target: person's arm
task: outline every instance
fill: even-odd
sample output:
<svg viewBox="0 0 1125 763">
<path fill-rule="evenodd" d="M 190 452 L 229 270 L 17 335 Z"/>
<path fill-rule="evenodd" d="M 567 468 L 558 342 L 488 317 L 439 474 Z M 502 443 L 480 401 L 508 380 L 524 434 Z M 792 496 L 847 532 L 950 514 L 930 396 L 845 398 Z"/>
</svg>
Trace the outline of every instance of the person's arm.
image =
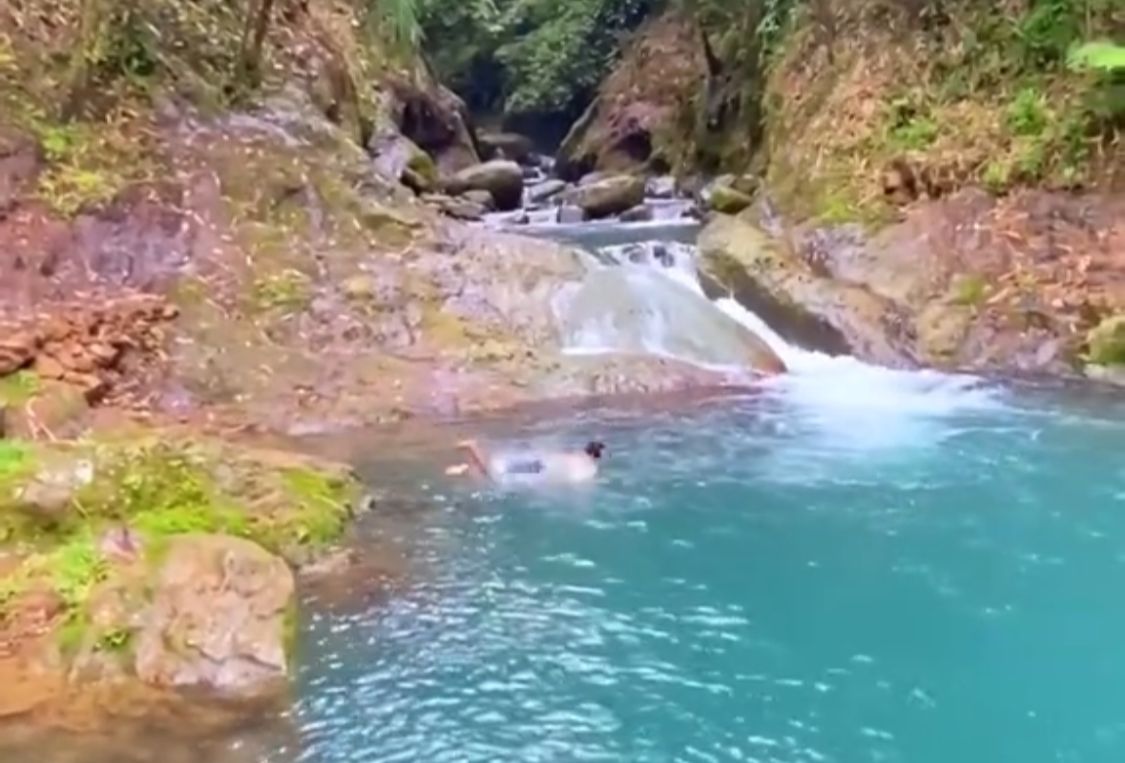
<svg viewBox="0 0 1125 763">
<path fill-rule="evenodd" d="M 475 467 L 481 475 L 487 477 L 491 474 L 487 458 L 480 448 L 478 443 L 474 440 L 465 440 L 458 443 L 457 447 L 467 452 L 469 456 L 470 464 Z"/>
</svg>

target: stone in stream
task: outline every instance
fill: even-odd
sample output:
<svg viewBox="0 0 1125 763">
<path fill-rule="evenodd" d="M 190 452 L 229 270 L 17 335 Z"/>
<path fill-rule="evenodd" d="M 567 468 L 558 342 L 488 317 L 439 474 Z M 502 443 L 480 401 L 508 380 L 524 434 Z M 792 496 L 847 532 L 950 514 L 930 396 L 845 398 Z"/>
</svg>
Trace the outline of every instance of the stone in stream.
<svg viewBox="0 0 1125 763">
<path fill-rule="evenodd" d="M 505 132 L 482 132 L 477 135 L 483 158 L 487 160 L 498 159 L 507 159 L 522 164 L 528 164 L 533 157 L 534 146 L 531 140 L 525 136 L 517 133 Z"/>
<path fill-rule="evenodd" d="M 446 191 L 455 195 L 471 190 L 485 190 L 490 192 L 498 209 L 504 211 L 517 209 L 521 205 L 524 185 L 523 169 L 516 163 L 506 160 L 493 160 L 461 170 L 446 182 Z"/>
<path fill-rule="evenodd" d="M 266 697 L 284 687 L 289 671 L 286 656 L 286 641 L 291 635 L 295 586 L 293 574 L 285 562 L 248 540 L 216 535 L 185 535 L 172 538 L 151 595 L 151 605 L 136 639 L 135 668 L 138 678 L 151 685 L 176 689 L 194 689 L 234 698 Z"/>
<path fill-rule="evenodd" d="M 642 204 L 627 210 L 620 215 L 619 219 L 623 222 L 646 222 L 654 219 L 654 212 L 652 208 L 646 204 Z"/>
<path fill-rule="evenodd" d="M 470 221 L 479 221 L 488 211 L 484 206 L 466 198 L 455 198 L 442 194 L 427 194 L 421 198 L 427 204 L 434 207 L 444 214 L 455 219 Z"/>
<path fill-rule="evenodd" d="M 577 187 L 568 193 L 566 201 L 582 208 L 588 218 L 595 219 L 607 217 L 624 212 L 643 203 L 644 199 L 644 181 L 639 177 L 620 175 L 606 178 Z"/>
<path fill-rule="evenodd" d="M 469 190 L 462 194 L 460 198 L 473 203 L 478 204 L 487 210 L 491 210 L 495 208 L 495 201 L 490 191 L 481 189 L 482 190 Z"/>
<path fill-rule="evenodd" d="M 664 175 L 651 178 L 646 182 L 646 195 L 653 198 L 662 199 L 666 199 L 673 198 L 676 194 L 676 181 L 674 177 L 669 175 Z"/>
<path fill-rule="evenodd" d="M 531 186 L 527 190 L 527 201 L 532 204 L 543 202 L 556 196 L 562 192 L 567 188 L 567 184 L 563 181 L 556 179 L 550 179 Z"/>
</svg>

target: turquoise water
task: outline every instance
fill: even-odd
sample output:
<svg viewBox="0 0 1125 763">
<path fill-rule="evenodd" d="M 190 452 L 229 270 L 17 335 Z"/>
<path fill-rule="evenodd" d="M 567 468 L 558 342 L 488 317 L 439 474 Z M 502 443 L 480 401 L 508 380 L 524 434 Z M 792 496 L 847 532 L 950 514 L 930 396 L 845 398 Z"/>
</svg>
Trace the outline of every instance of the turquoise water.
<svg viewBox="0 0 1125 763">
<path fill-rule="evenodd" d="M 608 442 L 611 455 L 598 485 L 554 495 L 472 490 L 454 483 L 431 482 L 425 531 L 411 541 L 416 578 L 400 595 L 354 612 L 329 614 L 310 602 L 296 719 L 307 763 L 398 761 L 711 761 L 975 763 L 1125 761 L 1125 405 L 1119 397 L 989 389 L 941 377 L 873 374 L 862 384 L 847 374 L 786 382 L 759 395 L 697 402 L 667 413 L 590 413 L 510 431 L 502 441 L 579 441 L 595 434 Z M 412 481 L 430 467 L 367 464 L 372 479 Z"/>
</svg>

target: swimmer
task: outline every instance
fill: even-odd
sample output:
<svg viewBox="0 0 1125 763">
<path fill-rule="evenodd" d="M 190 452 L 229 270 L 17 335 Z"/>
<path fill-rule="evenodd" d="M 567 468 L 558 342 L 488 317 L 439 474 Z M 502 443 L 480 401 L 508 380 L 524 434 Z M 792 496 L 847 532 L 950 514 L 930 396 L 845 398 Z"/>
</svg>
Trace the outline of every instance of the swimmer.
<svg viewBox="0 0 1125 763">
<path fill-rule="evenodd" d="M 498 457 L 493 457 L 483 451 L 475 440 L 467 440 L 458 443 L 458 447 L 468 452 L 469 463 L 450 467 L 446 473 L 453 476 L 462 475 L 473 469 L 481 475 L 496 480 L 511 478 L 553 483 L 578 483 L 592 481 L 598 475 L 598 465 L 605 450 L 604 444 L 597 441 L 590 441 L 582 451 L 533 453 Z"/>
</svg>

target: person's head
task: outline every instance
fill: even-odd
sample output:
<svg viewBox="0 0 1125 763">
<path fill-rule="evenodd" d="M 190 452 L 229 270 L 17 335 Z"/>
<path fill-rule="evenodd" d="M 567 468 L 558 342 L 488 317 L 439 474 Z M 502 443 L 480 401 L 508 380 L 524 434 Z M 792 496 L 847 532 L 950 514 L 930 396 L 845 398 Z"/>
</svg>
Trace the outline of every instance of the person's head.
<svg viewBox="0 0 1125 763">
<path fill-rule="evenodd" d="M 593 459 L 596 460 L 600 460 L 605 449 L 605 445 L 599 441 L 591 441 L 584 447 L 584 452 Z"/>
</svg>

